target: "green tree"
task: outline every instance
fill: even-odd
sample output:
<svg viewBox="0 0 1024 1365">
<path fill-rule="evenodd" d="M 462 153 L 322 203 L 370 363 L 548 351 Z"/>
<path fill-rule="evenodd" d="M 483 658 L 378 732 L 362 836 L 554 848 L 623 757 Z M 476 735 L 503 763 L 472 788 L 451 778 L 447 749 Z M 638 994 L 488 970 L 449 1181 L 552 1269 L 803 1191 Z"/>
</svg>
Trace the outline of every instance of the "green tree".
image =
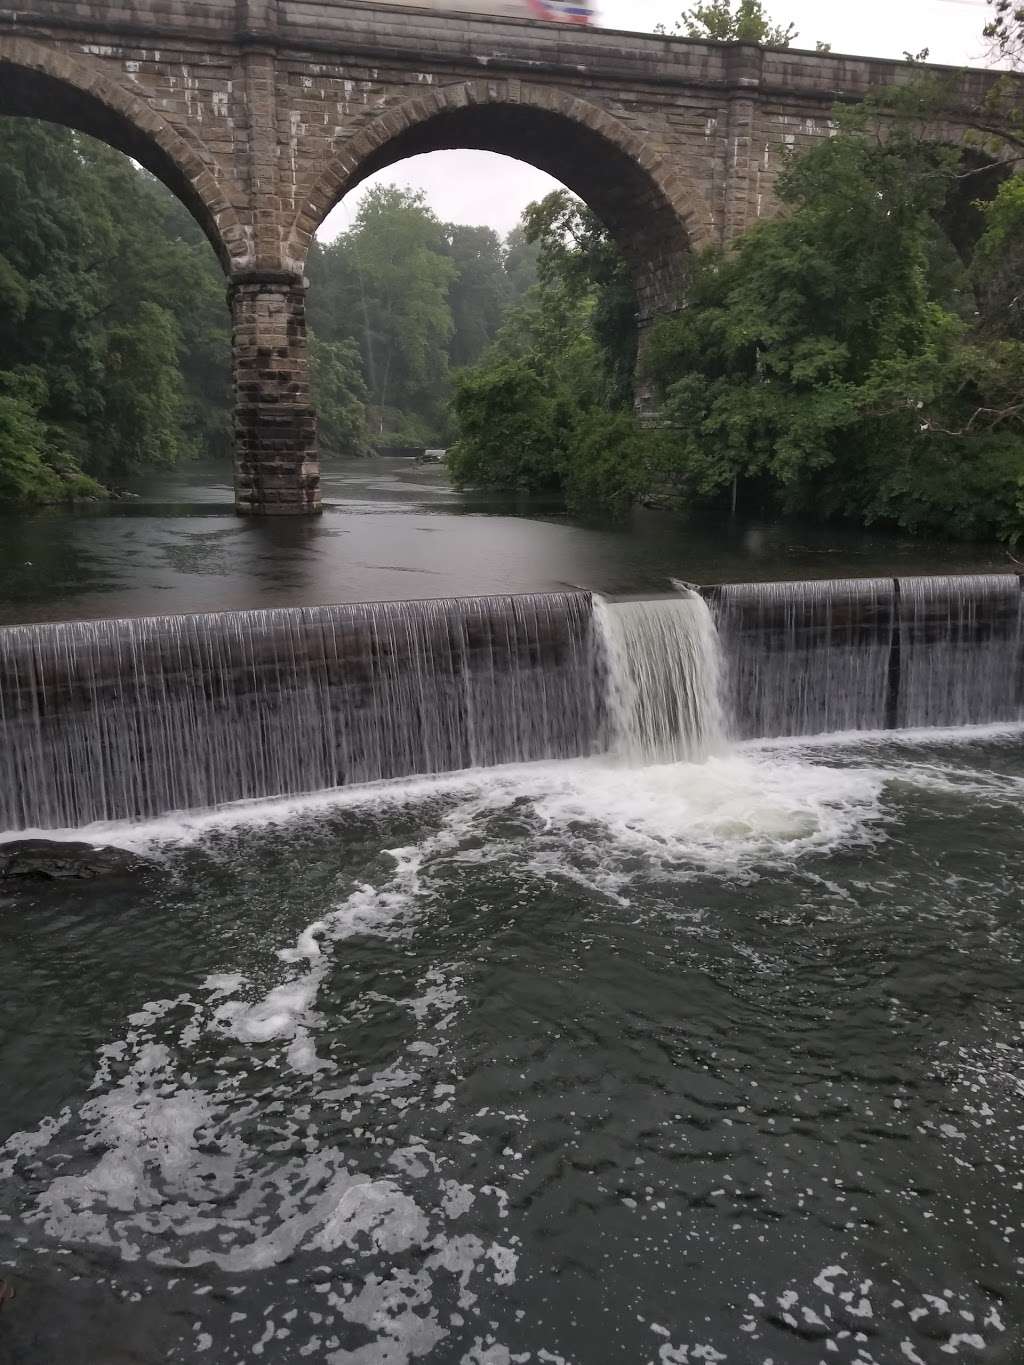
<svg viewBox="0 0 1024 1365">
<path fill-rule="evenodd" d="M 475 363 L 496 335 L 511 300 L 511 288 L 505 266 L 505 256 L 500 238 L 488 227 L 450 224 L 445 227 L 449 258 L 456 270 L 448 292 L 452 317 L 452 330 L 449 352 L 450 362 L 456 369 Z"/>
<path fill-rule="evenodd" d="M 185 453 L 181 436 L 185 413 L 184 382 L 178 363 L 179 331 L 170 309 L 145 298 L 138 305 L 131 319 L 120 320 L 103 331 L 102 348 L 97 350 L 104 378 L 101 400 L 106 437 L 117 456 L 107 462 L 107 469 L 114 473 L 173 462 Z"/>
<path fill-rule="evenodd" d="M 510 304 L 521 300 L 538 281 L 538 265 L 539 249 L 535 242 L 530 242 L 527 238 L 524 226 L 520 222 L 506 237 L 504 247 L 504 266 L 510 294 Z"/>
<path fill-rule="evenodd" d="M 352 227 L 310 257 L 310 322 L 322 341 L 354 340 L 361 353 L 377 434 L 385 434 L 389 424 L 411 418 L 419 434 L 429 437 L 440 429 L 449 388 L 449 344 L 454 327 L 448 294 L 457 275 L 443 227 L 426 204 L 424 196 L 392 185 L 372 187 L 361 201 Z"/>
<path fill-rule="evenodd" d="M 846 131 L 794 163 L 778 187 L 788 216 L 759 226 L 728 253 L 707 256 L 699 266 L 688 310 L 657 327 L 651 350 L 652 372 L 660 384 L 679 485 L 690 498 L 722 494 L 739 480 L 783 507 L 817 516 L 840 515 L 959 535 L 1014 535 L 1019 528 L 1018 483 L 1024 475 L 1024 433 L 1014 399 L 1021 364 L 1016 344 L 1004 337 L 987 339 L 966 320 L 958 301 L 967 270 L 952 279 L 937 223 L 960 171 L 960 151 L 921 141 L 911 129 L 898 124 L 876 137 L 867 115 L 851 116 Z M 999 253 L 993 241 L 1004 226 L 1003 207 L 991 215 L 992 242 L 978 249 L 979 262 Z"/>
<path fill-rule="evenodd" d="M 541 366 L 523 364 L 516 360 L 496 357 L 493 362 L 458 377 L 454 401 L 459 437 L 449 453 L 449 471 L 459 486 L 476 485 L 499 490 L 535 493 L 560 489 L 575 416 L 575 407 L 569 394 L 559 386 L 553 387 Z"/>
<path fill-rule="evenodd" d="M 40 419 L 39 410 L 42 393 L 38 382 L 34 395 L 30 390 L 27 376 L 21 376 L 18 383 L 10 374 L 0 374 L 0 497 L 6 502 L 44 502 L 61 496 L 63 490 L 61 478 L 54 467 L 55 453 L 46 424 Z"/>
<path fill-rule="evenodd" d="M 623 262 L 596 218 L 568 192 L 555 192 L 524 214 L 524 240 L 535 247 L 538 281 L 510 312 L 494 343 L 479 365 L 457 377 L 453 407 L 457 436 L 448 465 L 458 484 L 532 493 L 557 491 L 573 506 L 599 505 L 617 510 L 626 506 L 643 487 L 651 439 L 635 422 L 632 411 L 631 377 L 636 345 L 636 301 Z"/>
<path fill-rule="evenodd" d="M 972 277 L 978 289 L 981 324 L 987 335 L 1024 342 L 1024 173 L 1008 179 L 1000 187 L 995 197 L 982 207 L 984 231 L 976 247 L 972 267 Z"/>
<path fill-rule="evenodd" d="M 754 43 L 769 47 L 788 48 L 798 35 L 794 24 L 790 23 L 784 27 L 773 22 L 765 12 L 763 0 L 717 0 L 703 0 L 684 13 L 676 24 L 675 32 L 692 39 L 727 42 L 738 41 Z"/>
<path fill-rule="evenodd" d="M 313 394 L 318 411 L 320 447 L 323 454 L 351 457 L 366 454 L 369 449 L 366 408 L 367 393 L 359 350 L 353 341 L 322 341 L 314 333 L 310 337 Z"/>
<path fill-rule="evenodd" d="M 25 370 L 20 373 L 0 372 L 0 498 L 9 503 L 30 505 L 68 498 L 94 498 L 106 495 L 102 486 L 84 475 L 60 444 L 59 435 L 40 416 L 46 397 L 45 377 L 39 371 Z"/>
<path fill-rule="evenodd" d="M 182 203 L 149 176 L 143 178 L 150 196 L 157 201 L 156 220 L 150 240 L 155 244 L 165 242 L 166 249 L 156 252 L 149 265 L 152 294 L 171 311 L 178 328 L 179 361 L 184 387 L 184 430 L 191 449 L 198 455 L 226 461 L 230 458 L 232 439 L 231 331 L 224 274 L 204 234 Z"/>
<path fill-rule="evenodd" d="M 571 300 L 590 299 L 589 324 L 598 347 L 601 370 L 607 387 L 606 397 L 611 405 L 631 402 L 638 341 L 636 295 L 626 263 L 596 215 L 571 193 L 562 189 L 529 206 L 522 218 L 527 241 L 538 247 L 537 270 L 539 281 L 550 290 L 560 291 Z"/>
<path fill-rule="evenodd" d="M 96 490 L 96 484 L 78 479 L 78 469 L 103 480 L 116 480 L 143 464 L 171 461 L 226 442 L 229 340 L 223 278 L 212 251 L 191 220 L 164 188 L 123 156 L 81 135 L 30 120 L 0 119 L 0 373 L 8 403 L 33 413 L 43 435 L 26 441 L 25 450 L 46 461 L 53 477 L 37 474 L 34 494 L 18 476 L 19 498 Z"/>
</svg>

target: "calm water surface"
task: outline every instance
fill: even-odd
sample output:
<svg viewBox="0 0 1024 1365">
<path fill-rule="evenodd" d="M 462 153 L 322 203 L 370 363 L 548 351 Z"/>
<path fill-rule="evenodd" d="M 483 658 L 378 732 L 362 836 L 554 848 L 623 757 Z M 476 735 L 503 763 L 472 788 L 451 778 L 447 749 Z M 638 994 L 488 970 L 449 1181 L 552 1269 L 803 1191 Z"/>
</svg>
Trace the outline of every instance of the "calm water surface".
<svg viewBox="0 0 1024 1365">
<path fill-rule="evenodd" d="M 999 547 L 934 544 L 897 536 L 746 522 L 716 524 L 640 509 L 624 524 L 590 524 L 567 517 L 551 506 L 457 494 L 449 486 L 442 468 L 383 459 L 350 463 L 324 474 L 325 515 L 320 519 L 256 522 L 235 517 L 226 470 L 185 469 L 141 485 L 138 500 L 106 506 L 48 510 L 27 517 L 0 516 L 0 623 L 549 590 L 576 585 L 615 594 L 662 592 L 672 576 L 700 582 L 943 572 L 1006 571 L 1013 566 Z"/>
<path fill-rule="evenodd" d="M 1022 1191 L 1024 758 L 1020 731 L 744 746 L 706 764 L 627 769 L 589 761 L 502 769 L 112 831 L 161 860 L 154 884 L 99 891 L 84 885 L 0 904 L 1 1114 L 0 1262 L 19 1295 L 0 1312 L 0 1360 L 32 1365 L 178 1361 L 468 1365 L 723 1362 L 733 1365 L 925 1365 L 1024 1359 L 1024 1195 Z"/>
</svg>

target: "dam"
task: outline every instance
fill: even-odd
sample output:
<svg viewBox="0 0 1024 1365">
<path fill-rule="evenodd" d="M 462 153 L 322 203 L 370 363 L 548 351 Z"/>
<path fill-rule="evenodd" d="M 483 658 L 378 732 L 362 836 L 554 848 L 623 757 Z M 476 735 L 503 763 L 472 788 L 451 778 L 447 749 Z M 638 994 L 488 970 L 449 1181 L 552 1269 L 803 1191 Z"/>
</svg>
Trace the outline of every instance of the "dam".
<svg viewBox="0 0 1024 1365">
<path fill-rule="evenodd" d="M 1019 1205 L 1024 829 L 1024 594 L 1017 574 L 721 584 L 624 597 L 578 590 L 17 625 L 0 629 L 0 851 L 27 836 L 111 846 L 139 861 L 133 875 L 14 883 L 0 871 L 3 1128 L 0 1164 L 1 1349 L 27 1360 L 325 1361 L 330 1365 L 560 1365 L 611 1360 L 860 1365 L 1012 1357 L 1024 1330 Z"/>
<path fill-rule="evenodd" d="M 650 601 L 598 601 L 581 592 L 81 622 L 0 628 L 0 829 L 61 828 L 386 780 L 507 764 L 627 752 L 635 762 L 666 762 L 706 755 L 713 743 L 841 732 L 975 725 L 1024 720 L 1024 588 L 1016 574 L 773 583 L 690 590 Z"/>
</svg>

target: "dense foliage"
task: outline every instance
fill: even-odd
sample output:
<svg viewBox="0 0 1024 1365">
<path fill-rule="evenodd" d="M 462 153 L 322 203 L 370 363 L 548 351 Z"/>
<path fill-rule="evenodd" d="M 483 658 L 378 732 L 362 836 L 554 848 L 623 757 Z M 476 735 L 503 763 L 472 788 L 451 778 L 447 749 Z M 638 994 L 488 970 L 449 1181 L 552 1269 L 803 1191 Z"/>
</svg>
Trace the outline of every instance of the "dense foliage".
<svg viewBox="0 0 1024 1365">
<path fill-rule="evenodd" d="M 321 452 L 327 456 L 340 454 L 349 457 L 370 454 L 370 446 L 367 428 L 367 389 L 364 377 L 362 358 L 356 345 L 349 340 L 327 341 L 310 332 L 311 385 L 318 415 L 318 435 Z"/>
<path fill-rule="evenodd" d="M 781 48 L 789 47 L 798 35 L 792 22 L 784 27 L 773 22 L 766 14 L 762 0 L 703 0 L 683 13 L 673 32 L 690 38 L 708 41 L 740 41 Z"/>
<path fill-rule="evenodd" d="M 420 195 L 386 184 L 372 187 L 361 200 L 352 226 L 328 244 L 315 246 L 309 260 L 309 319 L 320 344 L 349 346 L 360 358 L 368 405 L 370 436 L 376 442 L 406 444 L 436 443 L 444 438 L 453 372 L 477 361 L 499 329 L 510 302 L 533 282 L 533 256 L 520 233 L 505 245 L 491 228 L 441 223 Z M 328 431 L 323 438 L 326 450 L 336 449 Z"/>
<path fill-rule="evenodd" d="M 479 366 L 458 377 L 453 405 L 459 437 L 448 458 L 452 474 L 460 484 L 481 484 L 505 490 L 558 491 L 575 504 L 596 500 L 622 506 L 638 492 L 638 454 L 645 441 L 632 416 L 632 382 L 636 353 L 636 303 L 623 261 L 592 213 L 565 191 L 558 191 L 526 211 L 522 236 L 538 250 L 537 282 L 515 306 Z"/>
<path fill-rule="evenodd" d="M 221 269 L 198 227 L 172 196 L 120 154 L 67 130 L 26 120 L 0 120 L 0 436 L 0 498 L 28 502 L 95 493 L 144 465 L 170 463 L 200 449 L 226 449 L 228 438 L 229 333 Z"/>
<path fill-rule="evenodd" d="M 671 499 L 692 507 L 743 505 L 956 536 L 1024 538 L 1024 119 L 1013 79 L 995 83 L 970 115 L 974 128 L 965 148 L 941 145 L 950 83 L 925 77 L 839 118 L 837 135 L 789 164 L 777 187 L 785 213 L 693 263 L 685 308 L 640 339 L 630 273 L 597 218 L 564 190 L 531 207 L 504 243 L 490 229 L 442 223 L 420 196 L 386 185 L 364 194 L 350 228 L 309 255 L 311 362 L 325 454 L 363 454 L 375 443 L 440 444 L 455 436 L 450 467 L 458 483 L 559 495 L 572 504 L 623 508 L 637 498 Z M 166 190 L 124 157 L 75 133 L 26 120 L 0 121 L 0 499 L 27 503 L 102 492 L 141 467 L 227 449 L 229 434 L 229 328 L 221 270 L 196 224 Z M 683 14 L 682 32 L 705 39 L 785 45 L 794 34 L 770 22 L 759 0 L 707 0 Z M 1023 53 L 1024 15 L 1015 0 L 992 0 L 990 35 L 1011 63 Z"/>
<path fill-rule="evenodd" d="M 201 231 L 174 196 L 126 157 L 84 136 L 32 120 L 0 119 L 0 498 L 22 504 L 101 494 L 143 468 L 204 454 L 227 458 L 230 440 L 230 329 L 223 272 Z M 509 305 L 536 281 L 536 250 L 519 231 L 504 244 L 490 229 L 441 224 L 419 196 L 384 186 L 363 198 L 351 230 L 310 255 L 311 372 L 324 454 L 366 454 L 373 439 L 432 444 L 444 437 L 452 372 L 477 360 L 499 328 Z"/>
<path fill-rule="evenodd" d="M 686 309 L 657 325 L 644 350 L 644 379 L 658 390 L 658 420 L 645 426 L 632 417 L 616 376 L 634 339 L 622 289 L 626 281 L 612 247 L 587 211 L 560 195 L 531 211 L 526 226 L 541 244 L 540 284 L 508 321 L 481 366 L 461 379 L 455 401 L 460 434 L 452 465 L 461 481 L 527 488 L 558 487 L 572 502 L 591 498 L 617 507 L 634 495 L 670 495 L 690 505 L 732 503 L 738 494 L 750 505 L 958 536 L 1020 537 L 1024 522 L 1024 178 L 1007 162 L 992 165 L 924 139 L 907 113 L 880 139 L 870 109 L 848 115 L 841 133 L 791 164 L 778 187 L 787 213 L 752 230 L 728 252 L 711 252 L 696 262 Z M 994 186 L 993 198 L 982 205 L 974 200 L 981 186 Z"/>
<path fill-rule="evenodd" d="M 791 510 L 963 536 L 1018 536 L 1024 522 L 1024 349 L 1019 329 L 1019 276 L 1006 275 L 1006 261 L 1021 249 L 1023 221 L 1016 212 L 1024 180 L 1009 178 L 983 213 L 979 238 L 969 259 L 958 257 L 942 224 L 965 172 L 959 151 L 926 142 L 899 126 L 883 140 L 855 125 L 792 165 L 779 188 L 788 216 L 753 230 L 729 254 L 705 258 L 696 274 L 690 308 L 656 329 L 650 352 L 651 371 L 660 385 L 677 483 L 690 497 L 707 498 L 749 483 L 753 495 Z"/>
</svg>

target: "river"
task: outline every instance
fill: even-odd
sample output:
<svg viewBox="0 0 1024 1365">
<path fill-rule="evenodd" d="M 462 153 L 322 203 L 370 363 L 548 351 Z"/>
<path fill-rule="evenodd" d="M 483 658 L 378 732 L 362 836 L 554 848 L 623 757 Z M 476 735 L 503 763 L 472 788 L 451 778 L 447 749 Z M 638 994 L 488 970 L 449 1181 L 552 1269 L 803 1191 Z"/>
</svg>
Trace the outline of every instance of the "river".
<svg viewBox="0 0 1024 1365">
<path fill-rule="evenodd" d="M 320 519 L 242 520 L 233 513 L 227 470 L 189 467 L 142 481 L 132 501 L 0 517 L 0 623 L 554 590 L 573 585 L 613 594 L 663 592 L 672 576 L 699 582 L 984 571 L 1006 572 L 1013 566 L 999 547 L 923 542 L 907 536 L 741 519 L 719 521 L 638 509 L 623 523 L 590 523 L 533 500 L 497 499 L 452 491 L 442 468 L 394 458 L 353 462 L 324 471 L 325 513 Z"/>
<path fill-rule="evenodd" d="M 1019 1359 L 1024 1334 L 1022 1161 L 1024 768 L 1019 731 L 745 746 L 705 763 L 629 769 L 583 761 L 491 770 L 99 831 L 161 860 L 158 888 L 40 890 L 29 910 L 0 905 L 3 1129 L 0 1260 L 19 1292 L 0 1319 L 0 1359 L 32 1365 L 165 1362 L 483 1365 L 726 1362 L 730 1365 L 890 1365 Z"/>
<path fill-rule="evenodd" d="M 881 583 L 604 602 L 584 595 L 11 630 L 0 761 L 15 812 L 49 810 L 90 823 L 49 837 L 118 845 L 151 860 L 146 877 L 0 887 L 0 1365 L 779 1365 L 932 1365 L 1024 1359 L 1024 919 L 1024 609 L 1017 580 L 928 584 L 891 575 L 1007 568 L 1000 551 L 749 523 L 710 525 L 640 510 L 627 525 L 596 525 L 452 493 L 439 469 L 379 461 L 329 474 L 322 520 L 256 524 L 235 519 L 225 486 L 175 474 L 119 508 L 46 512 L 2 527 L 9 621 L 583 587 L 623 594 L 665 591 L 669 581 L 883 574 Z M 999 724 L 814 735 L 815 727 L 906 721 L 1001 720 Z M 225 793 L 296 792 L 199 809 Z"/>
</svg>

